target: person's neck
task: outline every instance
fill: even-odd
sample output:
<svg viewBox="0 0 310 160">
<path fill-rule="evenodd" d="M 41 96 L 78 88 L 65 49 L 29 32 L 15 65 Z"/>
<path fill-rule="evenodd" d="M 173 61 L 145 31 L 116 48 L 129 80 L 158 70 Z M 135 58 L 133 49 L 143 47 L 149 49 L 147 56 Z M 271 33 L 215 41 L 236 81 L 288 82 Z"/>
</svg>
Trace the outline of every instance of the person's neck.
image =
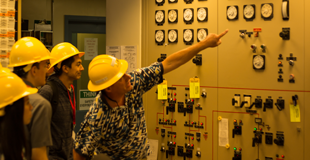
<svg viewBox="0 0 310 160">
<path fill-rule="evenodd" d="M 104 95 L 104 97 L 110 107 L 114 108 L 120 106 L 125 105 L 125 95 L 119 95 L 113 94 L 103 93 Z M 113 99 L 115 101 L 112 101 Z M 108 96 L 109 98 L 106 97 Z M 110 100 L 111 98 L 112 100 Z M 117 105 L 116 103 L 117 101 Z"/>
<path fill-rule="evenodd" d="M 63 74 L 58 77 L 63 84 L 64 84 L 67 89 L 69 89 L 71 84 L 73 84 L 73 80 L 69 80 L 71 79 L 66 75 Z"/>
<path fill-rule="evenodd" d="M 28 74 L 24 80 L 32 84 L 34 88 L 35 87 L 39 87 L 35 82 L 35 81 L 34 77 L 33 77 Z"/>
</svg>

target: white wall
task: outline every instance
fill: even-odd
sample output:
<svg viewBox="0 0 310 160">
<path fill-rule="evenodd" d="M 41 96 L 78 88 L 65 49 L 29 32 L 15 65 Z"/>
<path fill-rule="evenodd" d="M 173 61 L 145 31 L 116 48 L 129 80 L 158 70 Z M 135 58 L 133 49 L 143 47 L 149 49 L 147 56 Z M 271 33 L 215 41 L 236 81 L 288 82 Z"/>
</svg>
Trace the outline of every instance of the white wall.
<svg viewBox="0 0 310 160">
<path fill-rule="evenodd" d="M 131 45 L 137 45 L 137 68 L 141 67 L 141 33 L 142 31 L 141 26 L 142 16 L 141 14 L 142 0 L 107 0 L 106 3 L 106 46 L 110 46 Z"/>
<path fill-rule="evenodd" d="M 45 19 L 50 21 L 51 19 L 51 0 L 22 0 L 22 19 L 26 19 L 29 20 L 29 29 L 34 29 L 34 20 L 43 20 Z"/>
<path fill-rule="evenodd" d="M 105 17 L 106 15 L 106 0 L 54 0 L 54 9 L 53 26 L 53 30 L 54 34 L 53 39 L 54 37 L 53 43 L 56 44 L 64 41 L 64 15 L 68 15 L 89 16 L 98 16 Z"/>
</svg>

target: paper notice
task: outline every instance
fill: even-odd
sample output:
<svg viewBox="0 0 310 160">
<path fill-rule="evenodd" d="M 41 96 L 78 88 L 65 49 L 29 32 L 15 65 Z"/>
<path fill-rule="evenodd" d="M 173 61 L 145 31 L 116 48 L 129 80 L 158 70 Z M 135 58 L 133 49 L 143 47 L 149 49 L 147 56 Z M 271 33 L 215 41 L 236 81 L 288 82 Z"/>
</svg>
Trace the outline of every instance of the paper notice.
<svg viewBox="0 0 310 160">
<path fill-rule="evenodd" d="M 150 155 L 147 156 L 147 160 L 157 160 L 158 152 L 158 140 L 153 139 L 149 139 L 150 149 L 151 152 Z"/>
<path fill-rule="evenodd" d="M 219 146 L 225 147 L 227 143 L 228 144 L 229 144 L 228 133 L 228 119 L 226 118 L 221 118 L 223 119 L 219 121 Z"/>
<path fill-rule="evenodd" d="M 298 103 L 295 107 L 293 104 L 290 104 L 290 118 L 291 122 L 300 122 L 300 108 Z"/>
</svg>

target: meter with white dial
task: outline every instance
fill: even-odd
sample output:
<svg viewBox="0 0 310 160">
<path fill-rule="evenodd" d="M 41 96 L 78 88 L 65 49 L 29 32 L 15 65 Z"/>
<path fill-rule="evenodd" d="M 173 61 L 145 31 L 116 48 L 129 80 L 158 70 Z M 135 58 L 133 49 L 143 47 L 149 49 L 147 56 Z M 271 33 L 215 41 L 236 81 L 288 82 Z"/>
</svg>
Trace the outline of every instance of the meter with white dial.
<svg viewBox="0 0 310 160">
<path fill-rule="evenodd" d="M 174 9 L 170 10 L 168 10 L 168 22 L 171 23 L 177 23 L 178 21 L 178 10 Z"/>
<path fill-rule="evenodd" d="M 262 4 L 261 7 L 261 15 L 264 20 L 271 20 L 273 17 L 273 4 L 271 3 L 264 3 L 266 4 Z"/>
<path fill-rule="evenodd" d="M 193 35 L 193 29 L 184 29 L 183 34 L 183 40 L 186 44 L 187 45 L 191 45 L 193 41 L 194 36 Z"/>
<path fill-rule="evenodd" d="M 155 20 L 156 24 L 160 26 L 164 24 L 165 16 L 164 18 L 165 14 L 164 15 L 165 11 L 163 10 L 158 10 L 156 11 L 155 12 Z"/>
<path fill-rule="evenodd" d="M 198 8 L 197 11 L 197 16 L 198 22 L 201 22 L 209 20 L 208 19 L 208 8 Z"/>
<path fill-rule="evenodd" d="M 253 69 L 260 70 L 265 69 L 265 56 L 263 55 L 253 55 Z"/>
<path fill-rule="evenodd" d="M 238 18 L 238 6 L 227 6 L 227 19 L 230 20 L 237 20 Z"/>
<path fill-rule="evenodd" d="M 194 12 L 193 14 L 193 9 L 191 8 L 186 8 L 188 9 L 184 9 L 183 16 L 184 22 L 187 24 L 191 24 L 193 22 Z"/>
<path fill-rule="evenodd" d="M 159 45 L 163 45 L 165 37 L 164 32 L 166 31 L 162 30 L 156 30 L 155 33 L 155 42 Z"/>
<path fill-rule="evenodd" d="M 245 20 L 250 21 L 254 19 L 255 17 L 255 5 L 244 5 L 243 10 L 244 8 L 244 14 L 243 15 Z"/>
<path fill-rule="evenodd" d="M 178 40 L 178 31 L 175 29 L 171 29 L 173 30 L 168 30 L 168 41 L 171 43 L 176 43 Z"/>
<path fill-rule="evenodd" d="M 197 41 L 199 42 L 206 38 L 208 34 L 208 29 L 204 28 L 199 28 L 201 29 L 197 29 Z"/>
<path fill-rule="evenodd" d="M 169 3 L 177 3 L 179 1 L 177 0 L 168 0 Z"/>
<path fill-rule="evenodd" d="M 166 0 L 155 0 L 155 3 L 159 6 L 163 6 L 163 5 L 165 1 Z"/>
</svg>

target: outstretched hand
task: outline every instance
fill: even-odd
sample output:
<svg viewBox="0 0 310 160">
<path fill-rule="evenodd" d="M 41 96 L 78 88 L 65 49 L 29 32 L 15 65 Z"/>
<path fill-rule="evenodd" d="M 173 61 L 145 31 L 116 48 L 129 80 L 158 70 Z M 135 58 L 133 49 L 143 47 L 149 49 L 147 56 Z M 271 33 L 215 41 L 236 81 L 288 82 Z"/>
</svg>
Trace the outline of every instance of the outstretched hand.
<svg viewBox="0 0 310 160">
<path fill-rule="evenodd" d="M 202 41 L 206 47 L 216 47 L 221 44 L 221 39 L 228 31 L 228 29 L 226 29 L 226 30 L 218 35 L 213 33 L 211 33 Z"/>
</svg>

